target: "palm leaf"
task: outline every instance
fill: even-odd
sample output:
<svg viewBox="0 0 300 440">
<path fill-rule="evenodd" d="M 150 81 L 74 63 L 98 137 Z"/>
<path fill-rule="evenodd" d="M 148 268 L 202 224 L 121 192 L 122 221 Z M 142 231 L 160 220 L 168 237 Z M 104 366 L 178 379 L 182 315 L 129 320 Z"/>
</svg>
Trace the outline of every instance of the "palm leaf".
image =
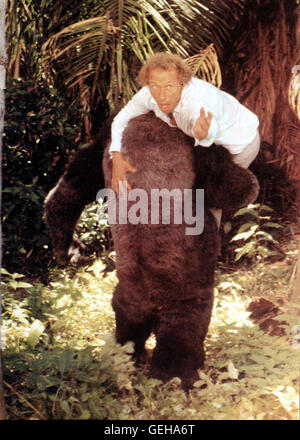
<svg viewBox="0 0 300 440">
<path fill-rule="evenodd" d="M 210 42 L 215 41 L 218 47 L 230 26 L 226 24 L 227 17 L 223 17 L 221 11 L 231 9 L 221 0 L 217 6 L 213 0 L 207 0 L 201 3 L 194 0 L 179 1 L 153 0 L 102 0 L 93 11 L 94 17 L 68 26 L 48 39 L 43 46 L 44 67 L 48 75 L 56 75 L 69 87 L 80 87 L 79 98 L 84 85 L 90 88 L 91 103 L 99 96 L 108 99 L 111 106 L 115 106 L 120 98 L 125 102 L 138 90 L 135 78 L 142 63 L 154 52 L 161 51 L 175 52 L 186 58 L 193 68 L 194 74 L 219 87 L 222 80 L 215 47 Z M 197 53 L 192 58 L 188 56 Z"/>
<path fill-rule="evenodd" d="M 204 80 L 211 83 L 217 87 L 221 87 L 222 80 L 221 70 L 218 61 L 218 59 L 213 43 L 206 48 L 195 55 L 186 59 L 186 62 L 190 67 L 194 75 L 199 77 Z"/>
<path fill-rule="evenodd" d="M 117 28 L 113 24 L 109 17 L 110 16 L 106 16 L 97 17 L 82 21 L 67 27 L 53 36 L 44 43 L 42 47 L 42 52 L 46 64 L 58 59 L 67 57 L 71 56 L 72 60 L 78 58 L 84 54 L 88 54 L 90 50 L 93 55 L 98 52 L 98 44 L 94 44 L 95 39 L 101 40 L 101 47 L 103 38 L 109 35 L 113 35 L 117 32 Z M 86 50 L 83 52 L 83 47 Z"/>
</svg>

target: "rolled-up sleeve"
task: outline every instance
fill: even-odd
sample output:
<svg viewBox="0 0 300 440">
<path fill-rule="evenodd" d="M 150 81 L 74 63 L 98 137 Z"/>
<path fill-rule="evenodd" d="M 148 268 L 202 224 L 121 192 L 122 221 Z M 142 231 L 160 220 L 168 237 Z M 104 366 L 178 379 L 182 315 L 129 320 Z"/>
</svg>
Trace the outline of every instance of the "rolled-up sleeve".
<svg viewBox="0 0 300 440">
<path fill-rule="evenodd" d="M 111 153 L 115 151 L 121 151 L 122 145 L 122 136 L 125 129 L 129 121 L 133 118 L 146 113 L 150 110 L 149 106 L 149 102 L 150 92 L 148 92 L 147 88 L 143 87 L 128 103 L 117 115 L 114 119 L 112 124 L 111 131 L 111 143 L 109 151 Z"/>
</svg>

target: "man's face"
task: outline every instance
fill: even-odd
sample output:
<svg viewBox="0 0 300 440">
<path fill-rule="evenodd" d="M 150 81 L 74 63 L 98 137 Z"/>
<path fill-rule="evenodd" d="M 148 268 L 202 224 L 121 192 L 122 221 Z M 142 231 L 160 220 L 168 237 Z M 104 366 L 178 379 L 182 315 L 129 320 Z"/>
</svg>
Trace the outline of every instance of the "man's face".
<svg viewBox="0 0 300 440">
<path fill-rule="evenodd" d="M 155 67 L 150 70 L 149 75 L 148 83 L 150 90 L 151 94 L 155 100 L 159 107 L 161 111 L 167 114 L 172 112 L 175 108 L 180 100 L 183 87 L 182 85 L 176 69 L 172 68 L 165 70 L 159 67 Z"/>
</svg>

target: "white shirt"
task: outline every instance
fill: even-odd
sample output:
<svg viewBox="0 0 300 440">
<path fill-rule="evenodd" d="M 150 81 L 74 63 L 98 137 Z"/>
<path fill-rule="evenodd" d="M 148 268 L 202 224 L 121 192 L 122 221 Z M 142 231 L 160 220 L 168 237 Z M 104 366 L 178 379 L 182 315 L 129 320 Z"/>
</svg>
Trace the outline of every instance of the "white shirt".
<svg viewBox="0 0 300 440">
<path fill-rule="evenodd" d="M 173 112 L 173 116 L 179 129 L 189 136 L 195 139 L 195 146 L 200 145 L 204 147 L 209 147 L 214 143 L 218 145 L 223 145 L 232 154 L 240 153 L 247 145 L 253 141 L 257 134 L 257 130 L 259 123 L 258 117 L 243 105 L 239 103 L 237 99 L 207 82 L 194 77 L 185 86 L 182 91 L 181 98 Z M 133 118 L 151 111 L 159 118 L 172 127 L 169 116 L 161 111 L 153 97 L 148 86 L 144 86 L 139 91 L 118 114 L 113 120 L 111 132 L 112 138 L 110 152 L 117 151 L 121 151 L 122 138 L 123 132 L 129 121 Z M 210 111 L 213 116 L 207 138 L 200 140 L 195 138 L 193 131 L 196 121 L 200 115 L 200 110 L 202 106 L 206 112 Z"/>
</svg>

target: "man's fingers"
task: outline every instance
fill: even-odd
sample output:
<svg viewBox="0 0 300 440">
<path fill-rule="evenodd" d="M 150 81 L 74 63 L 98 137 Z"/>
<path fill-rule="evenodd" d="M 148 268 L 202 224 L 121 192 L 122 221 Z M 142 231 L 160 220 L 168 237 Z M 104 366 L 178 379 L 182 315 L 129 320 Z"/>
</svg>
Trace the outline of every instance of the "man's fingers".
<svg viewBox="0 0 300 440">
<path fill-rule="evenodd" d="M 115 181 L 115 179 L 112 183 L 112 188 L 116 194 L 117 196 L 118 194 L 118 181 Z"/>
<path fill-rule="evenodd" d="M 113 182 L 112 183 L 112 188 L 116 194 L 118 196 L 124 196 L 128 192 L 131 190 L 131 186 L 127 180 L 121 179 L 123 180 L 116 180 Z"/>
<path fill-rule="evenodd" d="M 200 120 L 199 118 L 198 123 L 199 127 L 203 130 L 207 130 L 209 127 L 211 122 L 206 119 L 204 120 Z"/>
<path fill-rule="evenodd" d="M 136 172 L 136 168 L 135 168 L 128 163 L 128 167 L 127 171 L 132 172 Z"/>
<path fill-rule="evenodd" d="M 128 186 L 127 182 L 126 180 L 123 180 L 119 181 L 119 191 L 121 196 L 125 195 L 126 194 L 126 190 Z"/>
<path fill-rule="evenodd" d="M 200 121 L 204 121 L 205 123 L 209 123 L 209 125 L 213 116 L 211 112 L 209 111 L 206 117 L 205 109 L 202 107 L 201 106 L 200 113 Z"/>
<path fill-rule="evenodd" d="M 197 120 L 194 129 L 195 136 L 199 139 L 204 139 L 207 135 L 210 127 L 213 114 L 210 112 L 207 113 L 207 117 L 206 114 L 205 110 L 202 106 L 200 109 L 200 115 Z"/>
<path fill-rule="evenodd" d="M 129 191 L 131 190 L 131 186 L 125 177 L 127 172 L 132 172 L 132 173 L 136 172 L 136 168 L 133 167 L 129 165 L 130 166 L 126 166 L 126 172 L 125 169 L 121 176 L 116 176 L 112 178 L 112 188 L 116 194 L 117 195 L 124 195 L 126 192 L 126 188 L 128 192 Z"/>
<path fill-rule="evenodd" d="M 210 126 L 210 121 L 206 119 L 202 119 L 204 120 L 200 120 L 199 123 L 201 128 L 206 129 Z"/>
</svg>

